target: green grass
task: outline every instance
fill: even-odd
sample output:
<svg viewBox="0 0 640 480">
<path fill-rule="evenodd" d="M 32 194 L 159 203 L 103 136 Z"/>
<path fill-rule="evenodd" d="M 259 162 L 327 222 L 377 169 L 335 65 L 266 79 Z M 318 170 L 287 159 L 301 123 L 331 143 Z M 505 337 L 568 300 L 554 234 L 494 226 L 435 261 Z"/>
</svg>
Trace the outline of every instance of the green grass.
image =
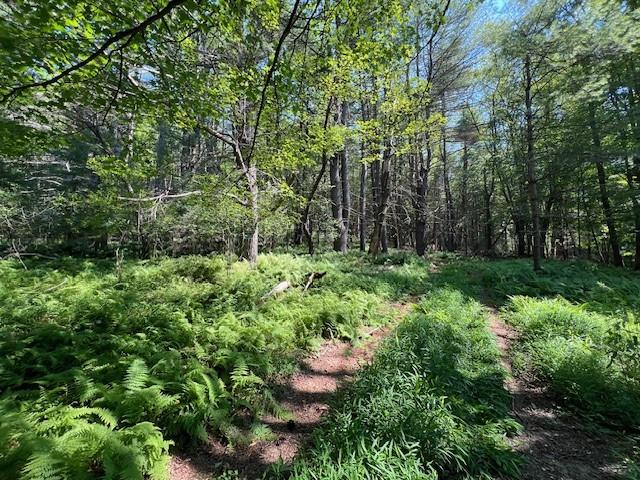
<svg viewBox="0 0 640 480">
<path fill-rule="evenodd" d="M 627 428 L 640 428 L 640 354 L 638 347 L 640 324 L 631 313 L 622 320 L 616 317 L 590 312 L 583 306 L 576 305 L 562 298 L 544 299 L 516 296 L 511 299 L 505 310 L 505 319 L 519 330 L 520 335 L 516 350 L 516 367 L 546 385 L 566 404 L 597 420 Z"/>
<path fill-rule="evenodd" d="M 245 263 L 218 257 L 188 257 L 155 261 L 108 262 L 67 258 L 50 262 L 28 262 L 26 271 L 18 261 L 0 261 L 0 409 L 3 419 L 0 429 L 0 478 L 14 479 L 67 478 L 164 478 L 168 447 L 205 440 L 210 431 L 227 437 L 228 442 L 242 443 L 269 434 L 258 424 L 247 424 L 247 417 L 255 419 L 265 410 L 286 417 L 269 392 L 269 379 L 296 369 L 297 360 L 316 344 L 320 336 L 354 339 L 361 324 L 383 322 L 382 303 L 426 291 L 426 267 L 422 261 L 402 255 L 382 257 L 373 262 L 360 255 L 339 256 L 330 254 L 311 259 L 286 255 L 264 255 L 254 270 Z M 288 279 L 295 287 L 276 298 L 262 298 L 275 284 Z M 304 294 L 302 288 L 309 272 L 325 270 L 328 274 Z"/>
<path fill-rule="evenodd" d="M 564 404 L 603 423 L 627 428 L 640 426 L 640 325 L 640 277 L 630 272 L 583 262 L 545 262 L 545 273 L 536 276 L 527 260 L 488 261 L 441 255 L 422 260 L 402 252 L 371 259 L 363 255 L 326 253 L 313 258 L 283 254 L 263 255 L 256 269 L 227 257 L 192 257 L 120 263 L 71 258 L 42 262 L 0 261 L 0 479 L 94 478 L 165 478 L 168 449 L 202 441 L 211 434 L 225 437 L 232 446 L 272 435 L 257 419 L 264 411 L 287 417 L 270 392 L 271 380 L 296 370 L 299 360 L 325 336 L 357 341 L 358 326 L 385 322 L 391 315 L 385 303 L 420 296 L 419 306 L 384 345 L 374 361 L 336 401 L 334 411 L 315 437 L 315 446 L 285 474 L 298 479 L 388 479 L 483 478 L 514 476 L 519 462 L 504 441 L 518 427 L 509 416 L 509 398 L 502 385 L 504 375 L 480 302 L 502 306 L 505 317 L 522 333 L 515 351 L 517 368 L 548 386 Z M 262 298 L 274 286 L 285 279 L 295 286 L 276 298 Z M 309 272 L 328 272 L 308 292 L 301 292 Z M 630 478 L 637 474 L 637 464 L 629 463 Z"/>
<path fill-rule="evenodd" d="M 436 280 L 440 285 L 447 285 L 460 290 L 468 295 L 499 306 L 503 305 L 513 296 L 523 296 L 548 298 L 558 296 L 575 303 L 579 303 L 589 310 L 606 314 L 615 314 L 628 311 L 640 312 L 640 273 L 585 261 L 568 261 L 546 260 L 543 265 L 544 269 L 542 273 L 534 273 L 530 259 L 516 259 L 494 260 L 454 258 L 448 260 L 442 265 L 441 272 Z"/>
<path fill-rule="evenodd" d="M 496 475 L 515 475 L 520 461 L 506 443 L 505 436 L 518 430 L 518 425 L 509 417 L 510 399 L 503 386 L 505 372 L 499 363 L 499 352 L 487 327 L 485 311 L 477 302 L 466 300 L 461 293 L 449 290 L 439 290 L 427 296 L 379 350 L 372 365 L 362 370 L 353 384 L 339 396 L 328 420 L 315 436 L 315 445 L 304 459 L 294 464 L 289 478 L 299 480 L 322 479 L 425 479 L 448 478 L 492 478 Z"/>
</svg>

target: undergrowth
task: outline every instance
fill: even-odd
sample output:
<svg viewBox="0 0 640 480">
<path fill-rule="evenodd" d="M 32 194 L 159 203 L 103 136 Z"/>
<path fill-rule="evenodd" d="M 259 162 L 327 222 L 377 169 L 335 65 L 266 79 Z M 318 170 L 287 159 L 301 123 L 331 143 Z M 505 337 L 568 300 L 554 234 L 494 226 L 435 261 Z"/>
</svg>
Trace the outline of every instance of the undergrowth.
<svg viewBox="0 0 640 480">
<path fill-rule="evenodd" d="M 287 472 L 288 478 L 299 480 L 324 479 L 383 479 L 492 478 L 496 475 L 516 475 L 520 461 L 506 443 L 505 436 L 520 428 L 509 416 L 510 402 L 508 394 L 503 387 L 505 373 L 499 362 L 499 354 L 493 338 L 487 328 L 485 313 L 479 303 L 467 300 L 459 292 L 441 289 L 426 297 L 379 350 L 373 363 L 361 371 L 352 385 L 340 394 L 326 423 L 315 434 L 313 448 Z"/>
<path fill-rule="evenodd" d="M 571 261 L 545 260 L 542 273 L 534 273 L 530 259 L 510 259 L 498 260 L 449 258 L 440 270 L 437 281 L 441 285 L 448 285 L 484 302 L 489 302 L 498 306 L 504 305 L 512 296 L 547 297 L 560 296 L 574 303 L 580 303 L 588 310 L 606 314 L 613 314 L 628 311 L 640 312 L 640 273 L 586 261 Z"/>
<path fill-rule="evenodd" d="M 421 292 L 427 287 L 425 262 L 401 255 L 383 257 L 372 262 L 363 256 L 330 254 L 311 259 L 286 255 L 263 255 L 256 268 L 222 257 L 189 257 L 151 261 L 116 262 L 65 259 L 49 262 L 26 262 L 27 270 L 17 261 L 0 261 L 0 416 L 0 479 L 88 478 L 165 478 L 169 445 L 205 441 L 210 432 L 225 436 L 231 444 L 251 441 L 251 436 L 269 436 L 255 420 L 263 411 L 286 416 L 269 391 L 270 377 L 295 370 L 297 358 L 315 345 L 319 336 L 354 339 L 360 324 L 382 322 L 381 303 Z M 287 280 L 294 286 L 276 297 L 264 297 L 277 283 Z M 302 291 L 310 271 L 328 272 L 306 292 Z"/>
<path fill-rule="evenodd" d="M 594 419 L 626 428 L 640 428 L 640 350 L 638 340 L 640 336 L 640 323 L 631 311 L 621 318 L 615 316 L 599 314 L 561 298 L 544 299 L 516 296 L 511 299 L 505 310 L 506 319 L 520 331 L 514 366 L 547 385 L 562 400 Z"/>
</svg>

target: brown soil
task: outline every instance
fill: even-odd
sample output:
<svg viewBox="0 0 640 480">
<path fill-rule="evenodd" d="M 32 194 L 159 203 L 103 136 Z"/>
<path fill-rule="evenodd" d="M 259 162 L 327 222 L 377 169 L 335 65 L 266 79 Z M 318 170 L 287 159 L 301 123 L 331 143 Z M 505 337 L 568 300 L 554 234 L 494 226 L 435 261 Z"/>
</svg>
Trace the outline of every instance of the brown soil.
<svg viewBox="0 0 640 480">
<path fill-rule="evenodd" d="M 340 341 L 325 341 L 315 354 L 304 360 L 299 372 L 274 386 L 275 396 L 284 409 L 291 414 L 291 420 L 282 420 L 268 414 L 261 419 L 274 432 L 276 439 L 268 441 L 258 441 L 247 446 L 230 449 L 218 439 L 212 437 L 202 448 L 190 455 L 174 455 L 170 462 L 170 479 L 175 480 L 193 480 L 210 478 L 213 473 L 225 470 L 236 470 L 248 479 L 260 478 L 269 466 L 280 461 L 290 463 L 308 440 L 313 429 L 319 425 L 329 408 L 329 401 L 340 387 L 351 380 L 358 369 L 371 361 L 376 347 L 391 330 L 391 326 L 374 328 L 369 327 L 362 330 L 359 346 L 355 347 L 349 343 Z M 411 303 L 389 305 L 394 310 L 397 321 L 411 309 Z"/>
<path fill-rule="evenodd" d="M 505 384 L 513 399 L 513 415 L 523 427 L 523 432 L 510 440 L 512 447 L 523 455 L 525 462 L 521 478 L 527 480 L 610 480 L 623 478 L 623 466 L 616 459 L 616 450 L 622 450 L 627 442 L 619 435 L 592 428 L 587 428 L 584 423 L 567 412 L 563 412 L 555 403 L 553 397 L 541 387 L 528 379 L 510 375 Z M 490 325 L 502 354 L 502 363 L 511 375 L 512 371 L 509 352 L 512 344 L 517 338 L 517 332 L 501 320 L 495 309 L 489 309 Z"/>
</svg>

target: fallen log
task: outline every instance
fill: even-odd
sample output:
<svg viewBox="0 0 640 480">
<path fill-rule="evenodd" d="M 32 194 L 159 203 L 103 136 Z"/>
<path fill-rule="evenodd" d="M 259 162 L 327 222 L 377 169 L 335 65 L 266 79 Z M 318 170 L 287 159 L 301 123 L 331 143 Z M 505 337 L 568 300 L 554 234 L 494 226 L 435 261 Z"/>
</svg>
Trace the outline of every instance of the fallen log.
<svg viewBox="0 0 640 480">
<path fill-rule="evenodd" d="M 283 281 L 278 284 L 274 287 L 266 294 L 260 300 L 264 300 L 270 297 L 275 296 L 281 293 L 282 293 L 288 289 L 292 286 L 289 281 Z"/>
<path fill-rule="evenodd" d="M 271 297 L 274 297 L 280 294 L 293 287 L 293 285 L 288 281 L 282 281 L 272 288 L 269 292 L 262 296 L 260 300 L 263 301 Z M 320 279 L 326 275 L 326 272 L 313 272 L 309 274 L 303 290 L 303 293 L 307 291 L 313 284 L 316 280 Z"/>
</svg>

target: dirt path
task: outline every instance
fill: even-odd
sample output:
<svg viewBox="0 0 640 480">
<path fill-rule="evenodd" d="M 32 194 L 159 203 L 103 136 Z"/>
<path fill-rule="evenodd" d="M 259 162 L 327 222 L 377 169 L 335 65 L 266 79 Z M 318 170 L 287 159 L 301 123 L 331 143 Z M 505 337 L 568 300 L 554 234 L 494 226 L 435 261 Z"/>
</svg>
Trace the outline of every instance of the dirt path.
<svg viewBox="0 0 640 480">
<path fill-rule="evenodd" d="M 616 446 L 622 447 L 626 442 L 619 436 L 594 429 L 588 429 L 577 418 L 560 410 L 551 397 L 543 388 L 526 379 L 510 375 L 505 384 L 513 399 L 513 414 L 525 429 L 521 434 L 511 439 L 512 447 L 524 456 L 526 462 L 522 474 L 522 480 L 603 480 L 622 479 L 623 465 L 616 461 Z M 510 354 L 510 347 L 517 338 L 517 333 L 499 317 L 497 310 L 489 308 L 490 327 L 496 338 L 498 346 L 502 354 L 502 361 L 509 373 L 512 373 Z"/>
<path fill-rule="evenodd" d="M 291 413 L 292 419 L 287 421 L 269 415 L 262 418 L 262 422 L 269 426 L 277 438 L 269 441 L 259 441 L 245 447 L 238 447 L 232 451 L 217 439 L 213 439 L 192 455 L 175 455 L 170 460 L 170 479 L 175 480 L 209 479 L 213 473 L 223 470 L 237 470 L 249 480 L 260 478 L 269 466 L 279 461 L 290 462 L 309 438 L 314 428 L 318 426 L 329 407 L 327 403 L 344 382 L 349 382 L 360 368 L 371 361 L 376 347 L 398 321 L 410 311 L 413 302 L 389 305 L 394 312 L 395 322 L 382 328 L 363 328 L 359 347 L 354 347 L 349 343 L 337 341 L 326 341 L 315 354 L 305 359 L 299 372 L 274 388 L 274 394 L 284 409 Z"/>
</svg>

